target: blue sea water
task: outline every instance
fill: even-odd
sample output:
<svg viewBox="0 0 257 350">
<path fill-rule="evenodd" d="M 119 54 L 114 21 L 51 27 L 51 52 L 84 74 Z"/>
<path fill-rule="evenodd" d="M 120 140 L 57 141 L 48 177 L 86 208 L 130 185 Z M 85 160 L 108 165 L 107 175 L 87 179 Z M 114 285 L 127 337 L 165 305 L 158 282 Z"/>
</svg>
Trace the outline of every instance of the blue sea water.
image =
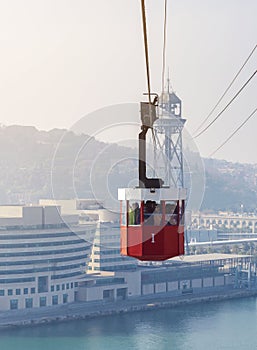
<svg viewBox="0 0 257 350">
<path fill-rule="evenodd" d="M 138 350 L 166 350 L 170 349 L 185 350 L 216 350 L 229 349 L 234 350 L 257 349 L 257 298 L 248 298 L 217 302 L 205 303 L 163 310 L 156 310 L 104 317 L 81 321 L 76 321 L 67 323 L 47 325 L 42 326 L 0 331 L 0 350 L 96 350 L 100 349 L 123 350 L 133 349 Z"/>
</svg>

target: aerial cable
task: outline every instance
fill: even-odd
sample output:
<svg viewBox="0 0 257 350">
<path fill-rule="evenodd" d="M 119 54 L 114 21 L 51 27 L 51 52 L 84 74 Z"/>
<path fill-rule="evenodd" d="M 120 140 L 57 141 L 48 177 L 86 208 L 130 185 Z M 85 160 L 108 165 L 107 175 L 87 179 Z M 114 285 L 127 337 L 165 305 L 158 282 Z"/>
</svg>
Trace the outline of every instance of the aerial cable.
<svg viewBox="0 0 257 350">
<path fill-rule="evenodd" d="M 257 46 L 256 44 L 241 67 L 233 79 L 224 92 L 215 105 L 206 117 L 195 131 L 194 133 L 197 133 L 209 118 L 213 113 L 214 111 L 218 106 L 229 90 L 241 72 L 253 54 Z"/>
<path fill-rule="evenodd" d="M 145 54 L 146 65 L 147 81 L 148 90 L 149 110 L 149 114 L 151 114 L 151 93 L 150 74 L 150 70 L 149 57 L 148 48 L 147 29 L 145 5 L 145 1 L 143 0 L 141 0 L 142 19 L 143 27 L 144 40 Z M 156 144 L 156 140 L 153 129 L 151 126 L 152 134 L 152 136 L 154 144 L 155 146 Z"/>
<path fill-rule="evenodd" d="M 211 157 L 217 152 L 229 141 L 249 120 L 256 112 L 257 111 L 257 107 L 244 121 L 228 138 L 214 151 L 208 156 Z"/>
<path fill-rule="evenodd" d="M 248 84 L 253 78 L 257 72 L 257 70 L 255 70 L 255 71 L 251 76 L 238 91 L 225 107 L 223 109 L 206 127 L 199 133 L 195 136 L 193 137 L 196 138 L 203 134 L 210 126 L 214 124 L 214 123 L 223 113 L 231 104 L 237 97 Z"/>
<path fill-rule="evenodd" d="M 165 74 L 166 56 L 166 39 L 167 35 L 166 31 L 167 25 L 167 0 L 164 0 L 164 19 L 163 36 L 163 49 L 162 66 L 162 95 L 164 92 L 164 84 Z"/>
<path fill-rule="evenodd" d="M 150 77 L 149 60 L 148 49 L 147 30 L 146 20 L 145 7 L 145 1 L 143 0 L 141 0 L 142 18 L 143 25 L 144 43 L 145 51 L 146 69 L 147 77 L 148 95 L 149 103 L 151 103 L 151 96 Z"/>
</svg>

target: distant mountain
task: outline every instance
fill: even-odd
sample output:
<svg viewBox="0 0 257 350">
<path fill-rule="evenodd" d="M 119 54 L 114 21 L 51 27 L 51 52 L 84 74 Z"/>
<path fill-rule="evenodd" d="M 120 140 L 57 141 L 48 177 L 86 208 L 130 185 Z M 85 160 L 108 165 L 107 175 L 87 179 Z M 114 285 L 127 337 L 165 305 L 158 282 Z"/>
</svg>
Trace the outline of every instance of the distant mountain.
<svg viewBox="0 0 257 350">
<path fill-rule="evenodd" d="M 100 142 L 85 134 L 77 135 L 70 131 L 57 129 L 49 131 L 39 131 L 35 127 L 19 126 L 0 127 L 0 203 L 19 203 L 36 202 L 41 198 L 67 198 L 95 196 L 102 199 L 107 196 L 105 179 L 110 178 L 107 186 L 108 190 L 120 184 L 128 183 L 135 175 L 135 165 L 131 159 L 135 156 L 135 151 L 129 148 Z M 119 164 L 119 160 L 125 157 L 129 158 L 127 162 Z M 115 172 L 121 174 L 115 177 Z M 132 162 L 133 166 L 128 165 Z"/>
<path fill-rule="evenodd" d="M 257 164 L 245 164 L 228 162 L 223 160 L 204 159 L 205 166 L 206 186 L 204 199 L 202 205 L 202 209 L 208 209 L 216 211 L 219 210 L 229 210 L 239 212 L 242 210 L 247 211 L 255 211 L 257 207 Z"/>
<path fill-rule="evenodd" d="M 11 203 L 35 202 L 41 198 L 59 198 L 88 197 L 93 195 L 100 199 L 106 199 L 117 196 L 117 188 L 129 185 L 136 185 L 132 180 L 137 178 L 137 170 L 136 151 L 130 148 L 101 142 L 84 134 L 78 135 L 66 130 L 55 129 L 50 131 L 39 131 L 34 127 L 18 126 L 0 127 L 0 204 Z M 229 210 L 240 211 L 242 204 L 245 210 L 250 211 L 256 209 L 257 199 L 257 165 L 241 164 L 215 160 L 205 159 L 206 183 L 206 189 L 202 209 L 215 211 L 222 210 Z M 119 161 L 125 157 L 126 161 Z"/>
</svg>

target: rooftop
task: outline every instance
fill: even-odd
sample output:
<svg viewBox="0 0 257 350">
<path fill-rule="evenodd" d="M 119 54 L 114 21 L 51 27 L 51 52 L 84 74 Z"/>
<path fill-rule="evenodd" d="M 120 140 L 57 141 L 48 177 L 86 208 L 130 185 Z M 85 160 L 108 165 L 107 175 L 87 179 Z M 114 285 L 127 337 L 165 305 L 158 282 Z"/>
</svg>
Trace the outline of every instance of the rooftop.
<svg viewBox="0 0 257 350">
<path fill-rule="evenodd" d="M 0 225 L 2 229 L 4 228 L 8 229 L 14 228 L 31 227 L 35 228 L 39 227 L 43 227 L 47 228 L 47 225 L 58 225 L 71 224 L 78 223 L 78 215 L 61 215 L 61 207 L 54 205 L 0 205 Z"/>
<path fill-rule="evenodd" d="M 205 254 L 191 255 L 187 255 L 179 257 L 175 257 L 168 260 L 168 261 L 172 262 L 191 263 L 203 262 L 210 261 L 224 260 L 231 259 L 238 259 L 250 257 L 250 255 L 229 254 L 216 253 L 213 253 L 211 254 Z"/>
</svg>

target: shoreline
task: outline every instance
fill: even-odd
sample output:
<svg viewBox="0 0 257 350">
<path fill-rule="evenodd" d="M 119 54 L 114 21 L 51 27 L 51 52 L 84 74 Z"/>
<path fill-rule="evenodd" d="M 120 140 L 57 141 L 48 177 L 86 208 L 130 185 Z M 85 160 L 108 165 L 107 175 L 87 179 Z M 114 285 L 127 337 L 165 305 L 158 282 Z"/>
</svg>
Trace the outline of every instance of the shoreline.
<svg viewBox="0 0 257 350">
<path fill-rule="evenodd" d="M 156 298 L 156 296 L 153 298 L 150 297 L 144 298 L 143 297 L 131 300 L 101 303 L 97 302 L 94 303 L 82 302 L 70 304 L 58 308 L 51 307 L 44 310 L 40 309 L 36 309 L 24 312 L 24 310 L 18 311 L 4 312 L 0 314 L 0 331 L 10 329 L 17 329 L 23 327 L 37 326 L 65 322 L 69 322 L 77 320 L 83 320 L 106 316 L 130 313 L 135 312 L 155 310 L 166 308 L 179 307 L 183 305 L 189 305 L 194 304 L 227 300 L 257 296 L 257 290 L 241 290 L 229 289 L 229 290 L 212 293 L 195 294 L 165 297 Z M 13 320 L 10 319 L 12 316 Z"/>
</svg>

